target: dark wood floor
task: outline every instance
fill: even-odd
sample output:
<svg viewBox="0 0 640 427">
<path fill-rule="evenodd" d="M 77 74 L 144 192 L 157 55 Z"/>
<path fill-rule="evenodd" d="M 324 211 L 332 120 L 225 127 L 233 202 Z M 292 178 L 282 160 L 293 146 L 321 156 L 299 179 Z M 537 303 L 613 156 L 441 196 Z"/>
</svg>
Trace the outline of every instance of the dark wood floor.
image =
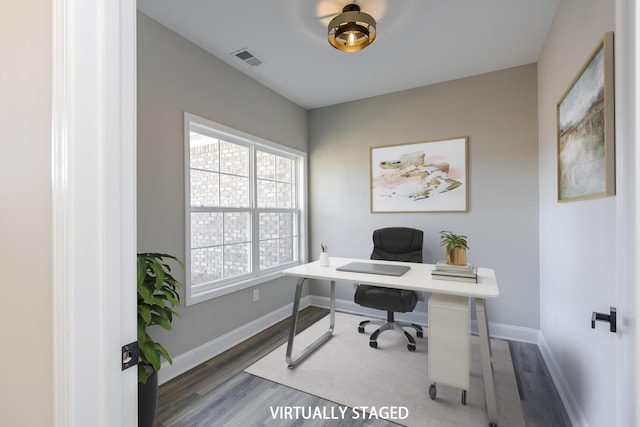
<svg viewBox="0 0 640 427">
<path fill-rule="evenodd" d="M 340 405 L 243 372 L 249 366 L 284 343 L 288 338 L 289 320 L 284 320 L 209 361 L 160 386 L 156 427 L 207 427 L 211 426 L 250 427 L 268 425 L 281 427 L 302 425 L 314 427 L 327 425 L 327 421 L 312 421 L 293 420 L 288 424 L 284 420 L 258 419 L 253 415 L 264 411 L 265 406 L 280 406 L 325 407 L 338 413 Z M 537 345 L 517 342 L 509 342 L 526 426 L 531 427 L 572 426 Z M 328 310 L 310 306 L 299 313 L 298 332 L 303 330 L 328 314 Z M 383 427 L 398 426 L 393 423 L 379 420 L 360 423 L 350 419 L 332 422 L 330 426 L 345 427 L 360 426 Z"/>
<path fill-rule="evenodd" d="M 538 346 L 534 344 L 509 341 L 513 364 L 526 426 L 554 427 L 571 426 L 571 423 Z"/>
</svg>

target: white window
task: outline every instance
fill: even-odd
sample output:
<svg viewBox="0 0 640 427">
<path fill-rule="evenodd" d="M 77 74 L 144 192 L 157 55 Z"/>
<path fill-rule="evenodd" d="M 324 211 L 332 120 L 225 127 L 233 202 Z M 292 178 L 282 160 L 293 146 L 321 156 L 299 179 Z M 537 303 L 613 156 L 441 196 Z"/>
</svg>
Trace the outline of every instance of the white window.
<svg viewBox="0 0 640 427">
<path fill-rule="evenodd" d="M 186 251 L 187 279 L 187 305 L 246 288 L 278 277 L 281 270 L 306 260 L 305 216 L 303 208 L 305 204 L 305 177 L 306 157 L 304 153 L 227 127 L 185 112 Z"/>
</svg>

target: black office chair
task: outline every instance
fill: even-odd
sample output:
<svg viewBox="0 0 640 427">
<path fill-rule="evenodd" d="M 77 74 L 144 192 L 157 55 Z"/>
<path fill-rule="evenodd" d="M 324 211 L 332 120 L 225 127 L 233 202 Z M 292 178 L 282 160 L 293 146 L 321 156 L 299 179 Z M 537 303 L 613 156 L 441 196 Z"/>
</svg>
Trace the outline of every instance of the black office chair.
<svg viewBox="0 0 640 427">
<path fill-rule="evenodd" d="M 408 347 L 409 351 L 414 351 L 416 347 L 416 342 L 412 335 L 402 328 L 407 327 L 415 328 L 417 337 L 423 337 L 423 331 L 421 326 L 416 324 L 397 321 L 394 320 L 394 312 L 400 312 L 404 313 L 413 311 L 419 298 L 418 294 L 413 291 L 388 288 L 365 285 L 357 285 L 354 301 L 361 306 L 383 310 L 387 312 L 387 321 L 373 321 L 369 320 L 361 322 L 358 327 L 358 332 L 365 333 L 365 325 L 372 324 L 383 325 L 371 334 L 369 343 L 372 348 L 377 348 L 377 339 L 379 334 L 387 330 L 395 329 L 403 332 L 409 342 Z M 373 234 L 374 248 L 370 258 L 376 260 L 384 260 L 422 263 L 423 231 L 404 227 L 394 227 L 375 230 Z"/>
</svg>

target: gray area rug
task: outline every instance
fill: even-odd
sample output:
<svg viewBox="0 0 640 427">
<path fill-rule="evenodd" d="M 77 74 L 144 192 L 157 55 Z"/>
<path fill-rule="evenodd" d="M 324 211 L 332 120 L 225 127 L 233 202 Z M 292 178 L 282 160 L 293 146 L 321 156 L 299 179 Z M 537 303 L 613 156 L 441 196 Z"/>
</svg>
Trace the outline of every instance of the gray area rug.
<svg viewBox="0 0 640 427">
<path fill-rule="evenodd" d="M 376 327 L 368 326 L 366 334 L 358 334 L 357 325 L 362 317 L 336 312 L 336 323 L 333 337 L 294 369 L 288 369 L 285 361 L 286 343 L 245 370 L 246 372 L 346 406 L 341 411 L 318 408 L 291 407 L 269 408 L 274 418 L 296 417 L 302 423 L 308 419 L 385 419 L 406 426 L 441 427 L 488 426 L 479 349 L 476 337 L 471 337 L 470 384 L 466 406 L 461 404 L 461 390 L 438 383 L 436 400 L 432 401 L 428 396 L 427 359 L 427 338 L 417 339 L 416 351 L 408 352 L 403 334 L 389 331 L 379 335 L 377 350 L 368 346 L 369 333 Z M 520 427 L 525 425 L 511 357 L 507 341 L 492 340 L 494 375 L 498 398 L 499 426 Z M 294 355 L 327 330 L 329 321 L 327 316 L 297 336 L 294 347 Z"/>
</svg>

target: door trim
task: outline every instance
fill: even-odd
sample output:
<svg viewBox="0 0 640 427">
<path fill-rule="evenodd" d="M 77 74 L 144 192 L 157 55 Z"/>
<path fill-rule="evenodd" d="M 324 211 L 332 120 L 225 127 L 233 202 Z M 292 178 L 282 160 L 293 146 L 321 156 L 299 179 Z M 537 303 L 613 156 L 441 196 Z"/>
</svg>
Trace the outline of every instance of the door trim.
<svg viewBox="0 0 640 427">
<path fill-rule="evenodd" d="M 136 250 L 135 173 L 135 81 L 136 0 L 52 0 L 53 29 L 52 56 L 52 120 L 53 290 L 53 409 L 55 426 L 137 426 L 137 376 L 134 368 L 121 373 L 120 349 L 123 343 L 135 341 L 135 254 Z"/>
<path fill-rule="evenodd" d="M 615 295 L 618 312 L 616 354 L 616 389 L 610 391 L 616 393 L 616 425 L 637 425 L 638 417 L 637 409 L 640 404 L 640 373 L 636 366 L 640 336 L 640 328 L 638 328 L 639 293 L 636 288 L 640 277 L 640 232 L 637 218 L 640 213 L 640 152 L 636 145 L 640 135 L 637 123 L 640 119 L 639 91 L 637 75 L 640 44 L 637 29 L 640 13 L 634 2 L 616 0 L 615 66 L 616 98 L 616 251 Z"/>
</svg>

